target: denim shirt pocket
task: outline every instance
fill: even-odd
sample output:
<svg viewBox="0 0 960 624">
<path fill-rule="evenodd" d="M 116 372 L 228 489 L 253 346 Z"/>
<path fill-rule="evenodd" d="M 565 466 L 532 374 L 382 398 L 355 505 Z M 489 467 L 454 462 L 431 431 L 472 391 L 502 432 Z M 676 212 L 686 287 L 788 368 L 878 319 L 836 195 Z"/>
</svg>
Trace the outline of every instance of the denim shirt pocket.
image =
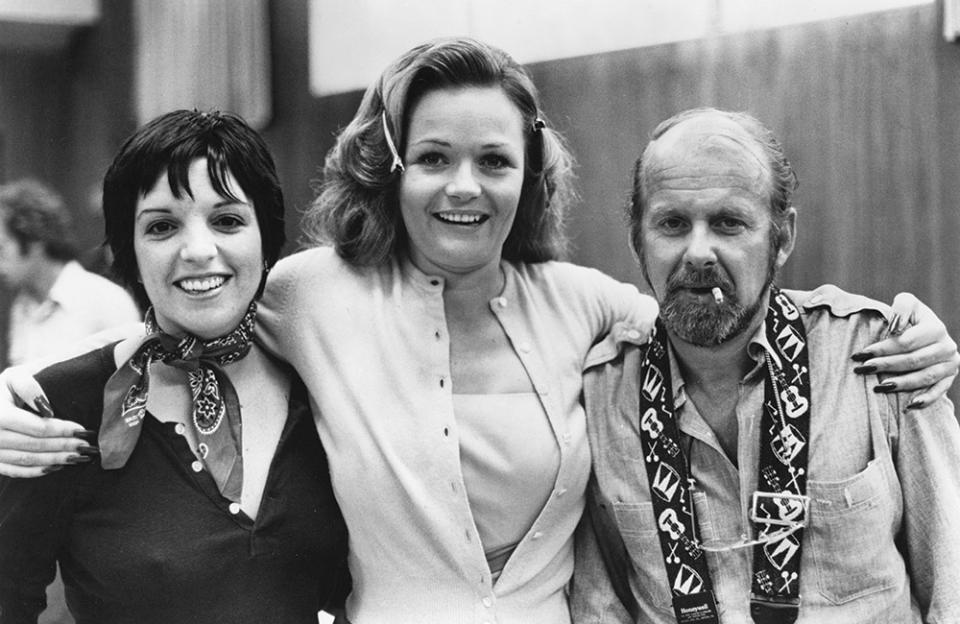
<svg viewBox="0 0 960 624">
<path fill-rule="evenodd" d="M 899 553 L 893 542 L 894 537 L 895 507 L 881 460 L 873 459 L 861 473 L 840 481 L 830 482 L 808 481 L 807 488 L 811 499 L 810 526 L 805 530 L 809 535 L 809 544 L 815 564 L 818 590 L 822 597 L 833 604 L 842 604 L 895 586 L 899 581 L 898 570 L 903 569 Z"/>
<path fill-rule="evenodd" d="M 637 590 L 646 602 L 667 613 L 672 613 L 672 599 L 655 521 L 652 502 L 641 503 L 613 502 L 615 518 L 625 545 L 638 576 Z"/>
</svg>

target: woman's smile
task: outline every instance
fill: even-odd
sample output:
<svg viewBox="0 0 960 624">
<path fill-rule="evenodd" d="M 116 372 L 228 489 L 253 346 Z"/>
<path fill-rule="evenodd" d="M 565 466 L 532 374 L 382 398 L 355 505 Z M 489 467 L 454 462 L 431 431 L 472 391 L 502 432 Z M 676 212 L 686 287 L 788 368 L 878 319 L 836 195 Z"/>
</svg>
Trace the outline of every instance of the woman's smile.
<svg viewBox="0 0 960 624">
<path fill-rule="evenodd" d="M 441 222 L 451 224 L 463 226 L 474 226 L 479 225 L 489 220 L 489 215 L 476 213 L 452 212 L 440 212 L 434 214 L 434 217 Z"/>
</svg>

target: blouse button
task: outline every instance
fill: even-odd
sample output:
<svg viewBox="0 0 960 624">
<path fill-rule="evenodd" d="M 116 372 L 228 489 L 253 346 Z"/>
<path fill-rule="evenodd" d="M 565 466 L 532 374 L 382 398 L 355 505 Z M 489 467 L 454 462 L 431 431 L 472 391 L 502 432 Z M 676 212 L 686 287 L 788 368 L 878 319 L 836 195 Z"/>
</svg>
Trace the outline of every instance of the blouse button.
<svg viewBox="0 0 960 624">
<path fill-rule="evenodd" d="M 636 330 L 632 329 L 627 332 L 626 333 L 626 337 L 631 340 L 638 340 L 640 337 L 640 333 Z"/>
<path fill-rule="evenodd" d="M 228 506 L 229 512 L 233 515 L 237 515 L 240 511 L 241 508 L 239 504 L 235 502 L 233 502 Z"/>
<path fill-rule="evenodd" d="M 203 464 L 199 461 L 196 461 L 192 462 L 191 467 L 193 471 L 198 473 L 202 471 L 203 469 Z"/>
<path fill-rule="evenodd" d="M 543 532 L 539 531 L 536 531 L 532 536 L 533 539 L 537 540 L 543 537 Z"/>
<path fill-rule="evenodd" d="M 491 607 L 493 603 L 491 598 L 489 597 L 484 597 L 482 600 L 483 605 L 487 608 Z"/>
<path fill-rule="evenodd" d="M 182 423 L 176 423 L 175 428 L 175 432 L 179 435 L 183 436 L 185 433 L 186 429 L 184 424 Z"/>
<path fill-rule="evenodd" d="M 518 348 L 521 352 L 525 353 L 529 353 L 531 350 L 531 346 L 529 342 L 522 342 L 518 344 Z"/>
<path fill-rule="evenodd" d="M 503 308 L 507 307 L 507 300 L 506 298 L 501 296 L 501 297 L 496 298 L 496 303 L 498 307 Z"/>
</svg>

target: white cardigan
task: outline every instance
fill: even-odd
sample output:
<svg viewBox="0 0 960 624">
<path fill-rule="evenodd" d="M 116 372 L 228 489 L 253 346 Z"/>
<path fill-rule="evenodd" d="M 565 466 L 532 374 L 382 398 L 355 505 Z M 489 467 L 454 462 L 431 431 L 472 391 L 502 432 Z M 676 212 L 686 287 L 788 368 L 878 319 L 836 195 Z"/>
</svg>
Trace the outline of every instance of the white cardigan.
<svg viewBox="0 0 960 624">
<path fill-rule="evenodd" d="M 457 422 L 453 413 L 449 343 L 442 296 L 444 280 L 423 274 L 407 261 L 371 268 L 356 268 L 344 262 L 328 247 L 299 252 L 280 261 L 273 269 L 257 320 L 264 344 L 295 367 L 310 391 L 319 432 L 328 455 L 334 488 L 349 528 L 350 568 L 354 585 L 346 610 L 353 624 L 392 622 L 568 624 L 567 586 L 573 569 L 573 534 L 583 509 L 590 460 L 581 401 L 581 375 L 587 351 L 620 320 L 645 335 L 657 312 L 653 300 L 595 270 L 557 262 L 523 265 L 502 264 L 506 279 L 503 292 L 489 303 L 530 377 L 548 417 L 561 456 L 554 493 L 493 585 L 466 495 L 460 466 Z"/>
</svg>

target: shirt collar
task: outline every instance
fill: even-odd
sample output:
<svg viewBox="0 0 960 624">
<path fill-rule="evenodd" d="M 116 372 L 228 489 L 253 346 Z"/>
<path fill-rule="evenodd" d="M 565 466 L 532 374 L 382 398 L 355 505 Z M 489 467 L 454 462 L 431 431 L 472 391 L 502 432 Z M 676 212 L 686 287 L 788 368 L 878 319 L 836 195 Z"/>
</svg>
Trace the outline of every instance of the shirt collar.
<svg viewBox="0 0 960 624">
<path fill-rule="evenodd" d="M 405 281 L 413 285 L 420 290 L 432 293 L 442 293 L 445 285 L 445 280 L 442 276 L 429 275 L 417 267 L 410 258 L 408 254 L 404 254 L 401 258 L 395 261 L 399 266 L 399 270 Z M 515 270 L 511 263 L 501 259 L 500 268 L 504 278 L 504 283 L 501 292 L 491 300 L 491 306 L 512 299 L 517 290 L 515 274 Z"/>
<path fill-rule="evenodd" d="M 72 299 L 71 295 L 73 290 L 80 281 L 80 277 L 84 270 L 77 261 L 69 261 L 63 267 L 47 295 L 46 300 L 51 302 L 59 306 L 67 306 Z"/>
</svg>

